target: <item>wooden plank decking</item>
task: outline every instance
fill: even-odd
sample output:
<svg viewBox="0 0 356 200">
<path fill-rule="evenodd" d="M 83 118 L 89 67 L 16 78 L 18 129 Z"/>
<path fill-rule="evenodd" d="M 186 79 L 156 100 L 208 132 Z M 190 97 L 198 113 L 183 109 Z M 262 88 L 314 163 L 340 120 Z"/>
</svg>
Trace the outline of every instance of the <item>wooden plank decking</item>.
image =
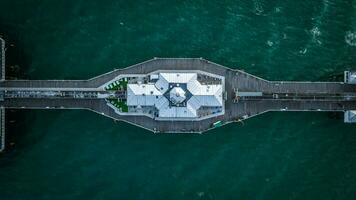
<svg viewBox="0 0 356 200">
<path fill-rule="evenodd" d="M 5 79 L 5 42 L 1 37 L 0 40 L 0 64 L 1 68 L 0 73 L 0 81 L 6 80 Z"/>
<path fill-rule="evenodd" d="M 354 99 L 340 99 L 328 98 L 328 95 L 337 95 L 341 97 L 352 94 L 356 94 L 356 86 L 342 83 L 343 82 L 296 82 L 268 81 L 241 71 L 230 69 L 203 59 L 186 59 L 175 58 L 171 59 L 154 59 L 134 65 L 130 67 L 113 71 L 88 80 L 63 80 L 47 81 L 43 80 L 31 81 L 24 80 L 16 81 L 5 81 L 1 83 L 0 87 L 8 90 L 22 88 L 47 88 L 60 90 L 64 88 L 69 88 L 72 90 L 78 90 L 97 91 L 98 87 L 122 74 L 145 74 L 159 70 L 199 70 L 219 75 L 225 77 L 225 89 L 227 96 L 225 103 L 225 115 L 204 120 L 189 123 L 176 121 L 157 121 L 148 117 L 140 116 L 125 116 L 119 115 L 112 109 L 106 105 L 106 101 L 102 99 L 33 99 L 29 98 L 5 99 L 2 105 L 9 108 L 60 109 L 88 109 L 112 118 L 118 120 L 122 120 L 155 132 L 202 132 L 210 129 L 213 123 L 220 120 L 226 123 L 232 122 L 238 119 L 247 118 L 269 111 L 314 111 L 318 110 L 325 111 L 342 111 L 356 109 L 356 103 Z M 283 94 L 287 93 L 301 96 L 320 95 L 324 95 L 324 99 L 297 99 L 293 98 L 277 99 L 266 98 L 241 100 L 237 103 L 234 102 L 236 88 L 240 91 L 255 92 L 262 92 L 265 94 Z"/>
</svg>

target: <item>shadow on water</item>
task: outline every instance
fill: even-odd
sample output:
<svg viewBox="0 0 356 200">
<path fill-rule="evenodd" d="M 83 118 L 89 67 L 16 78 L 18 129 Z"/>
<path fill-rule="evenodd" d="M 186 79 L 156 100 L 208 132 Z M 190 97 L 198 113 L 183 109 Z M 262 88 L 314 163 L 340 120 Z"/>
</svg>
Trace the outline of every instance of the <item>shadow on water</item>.
<svg viewBox="0 0 356 200">
<path fill-rule="evenodd" d="M 26 72 L 28 69 L 30 63 L 30 59 L 26 54 L 23 47 L 23 42 L 20 35 L 19 36 L 18 31 L 11 27 L 0 23 L 0 35 L 6 42 L 6 79 L 10 80 L 19 79 L 28 79 Z M 31 124 L 34 120 L 34 113 L 31 111 L 24 112 L 23 110 L 10 109 L 6 109 L 6 147 L 4 155 L 4 158 L 9 157 L 13 157 L 21 146 L 21 139 L 27 134 L 29 134 L 29 129 Z"/>
<path fill-rule="evenodd" d="M 344 113 L 342 112 L 327 112 L 327 116 L 329 119 L 333 119 L 341 121 L 345 120 L 344 119 Z"/>
<path fill-rule="evenodd" d="M 331 71 L 331 72 L 324 74 L 323 75 L 319 77 L 317 81 L 321 81 L 336 82 L 344 82 L 344 71 L 352 70 L 353 63 L 351 62 L 344 62 L 346 63 L 339 64 L 335 66 L 334 70 Z"/>
<path fill-rule="evenodd" d="M 320 77 L 320 81 L 338 82 L 343 82 L 344 80 L 344 72 L 332 72 L 334 73 L 327 74 Z"/>
<path fill-rule="evenodd" d="M 23 48 L 24 44 L 16 30 L 11 29 L 11 27 L 4 25 L 3 26 L 0 22 L 0 34 L 2 37 L 6 42 L 6 79 L 12 80 L 13 79 L 27 79 L 26 72 L 29 68 L 30 62 L 29 56 L 27 56 Z"/>
</svg>

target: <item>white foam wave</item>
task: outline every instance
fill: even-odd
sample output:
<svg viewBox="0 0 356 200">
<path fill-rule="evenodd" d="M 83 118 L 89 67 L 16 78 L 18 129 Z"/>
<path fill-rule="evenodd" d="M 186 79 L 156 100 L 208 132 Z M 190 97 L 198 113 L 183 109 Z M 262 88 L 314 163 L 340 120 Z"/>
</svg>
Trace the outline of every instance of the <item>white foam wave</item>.
<svg viewBox="0 0 356 200">
<path fill-rule="evenodd" d="M 256 15 L 261 15 L 264 11 L 262 3 L 258 0 L 255 0 L 254 3 L 254 11 Z"/>
<path fill-rule="evenodd" d="M 316 27 L 312 27 L 314 28 L 310 30 L 310 34 L 311 32 L 313 42 L 315 42 L 319 44 L 322 44 L 321 39 L 320 41 L 321 32 L 317 26 L 314 26 Z"/>
<path fill-rule="evenodd" d="M 356 46 L 356 32 L 347 31 L 345 37 L 345 41 L 348 45 L 352 46 Z"/>
</svg>

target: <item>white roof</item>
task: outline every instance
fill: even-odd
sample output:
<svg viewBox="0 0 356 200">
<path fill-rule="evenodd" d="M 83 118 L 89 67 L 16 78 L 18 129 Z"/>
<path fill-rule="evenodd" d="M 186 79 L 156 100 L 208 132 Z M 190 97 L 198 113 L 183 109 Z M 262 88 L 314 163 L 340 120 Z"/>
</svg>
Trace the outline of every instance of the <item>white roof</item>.
<svg viewBox="0 0 356 200">
<path fill-rule="evenodd" d="M 185 107 L 170 107 L 168 106 L 159 110 L 159 117 L 166 118 L 192 118 L 197 117 L 197 114 L 196 110 L 189 106 Z"/>
<path fill-rule="evenodd" d="M 351 73 L 349 74 L 348 83 L 352 84 L 356 84 L 356 73 Z"/>
<path fill-rule="evenodd" d="M 146 106 L 151 106 L 155 105 L 156 101 L 161 98 L 163 94 L 156 88 L 154 84 L 128 84 L 127 89 L 127 105 L 130 106 L 139 106 L 137 105 Z"/>
<path fill-rule="evenodd" d="M 160 78 L 164 78 L 167 82 L 172 83 L 187 83 L 192 79 L 197 79 L 197 74 L 195 73 L 160 73 Z"/>
<path fill-rule="evenodd" d="M 222 85 L 202 85 L 197 79 L 197 73 L 159 73 L 159 78 L 156 83 L 144 84 L 128 84 L 127 93 L 127 106 L 155 106 L 159 111 L 158 116 L 164 118 L 190 118 L 197 117 L 197 110 L 202 106 L 217 107 L 222 106 Z M 183 83 L 187 84 L 187 90 L 189 90 L 192 96 L 187 102 L 185 107 L 170 106 L 169 100 L 163 95 L 169 88 L 169 83 Z M 175 86 L 170 92 L 170 99 L 172 103 L 180 103 L 184 101 L 186 97 L 186 92 L 181 87 Z"/>
<path fill-rule="evenodd" d="M 349 110 L 351 111 L 346 111 L 345 114 L 345 120 L 343 121 L 350 123 L 355 123 L 356 121 L 356 110 Z"/>
<path fill-rule="evenodd" d="M 201 102 L 200 104 L 199 98 L 197 98 L 193 96 L 187 101 L 187 105 L 191 106 L 193 109 L 198 110 L 201 106 Z"/>
<path fill-rule="evenodd" d="M 161 79 L 161 75 L 160 77 L 156 83 L 155 84 L 156 88 L 162 92 L 163 93 L 164 93 L 168 90 L 169 84 L 166 79 L 162 78 Z"/>
<path fill-rule="evenodd" d="M 159 73 L 159 78 L 157 82 L 155 84 L 158 89 L 163 93 L 167 91 L 169 86 L 169 83 L 186 83 L 193 79 L 193 80 L 197 78 L 197 74 L 195 73 Z"/>
<path fill-rule="evenodd" d="M 157 74 L 151 74 L 150 77 L 150 79 L 158 79 L 159 77 L 159 75 Z"/>
<path fill-rule="evenodd" d="M 200 84 L 200 82 L 196 80 L 193 80 L 189 82 L 188 81 L 187 86 L 188 90 L 192 93 L 193 96 L 188 101 L 189 105 L 191 103 L 194 108 L 198 109 L 202 106 L 214 106 L 219 107 L 217 106 L 222 106 L 222 85 L 204 85 Z"/>
<path fill-rule="evenodd" d="M 168 99 L 163 96 L 161 96 L 155 103 L 155 107 L 159 110 L 168 106 L 169 106 L 169 102 Z"/>
</svg>

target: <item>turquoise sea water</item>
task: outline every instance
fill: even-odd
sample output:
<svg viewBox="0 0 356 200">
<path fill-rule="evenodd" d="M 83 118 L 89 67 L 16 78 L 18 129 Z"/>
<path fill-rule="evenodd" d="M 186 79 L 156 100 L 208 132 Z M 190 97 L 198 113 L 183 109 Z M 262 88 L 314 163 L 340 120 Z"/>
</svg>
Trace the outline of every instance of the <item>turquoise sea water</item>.
<svg viewBox="0 0 356 200">
<path fill-rule="evenodd" d="M 231 124 L 200 135 L 176 135 L 162 134 L 154 135 L 142 129 L 120 122 L 116 123 L 109 119 L 88 111 L 50 111 L 8 110 L 7 115 L 7 151 L 0 156 L 0 199 L 157 199 L 356 199 L 356 125 L 344 124 L 341 113 L 268 113 L 246 121 L 242 124 Z M 87 1 L 0 0 L 0 33 L 8 42 L 8 76 L 30 79 L 86 79 L 114 69 L 128 66 L 155 57 L 201 57 L 229 67 L 241 69 L 270 80 L 306 80 L 319 81 L 338 80 L 344 70 L 356 70 L 356 0 L 312 0 L 306 1 L 284 0 L 277 1 L 257 0 L 227 1 Z"/>
</svg>

